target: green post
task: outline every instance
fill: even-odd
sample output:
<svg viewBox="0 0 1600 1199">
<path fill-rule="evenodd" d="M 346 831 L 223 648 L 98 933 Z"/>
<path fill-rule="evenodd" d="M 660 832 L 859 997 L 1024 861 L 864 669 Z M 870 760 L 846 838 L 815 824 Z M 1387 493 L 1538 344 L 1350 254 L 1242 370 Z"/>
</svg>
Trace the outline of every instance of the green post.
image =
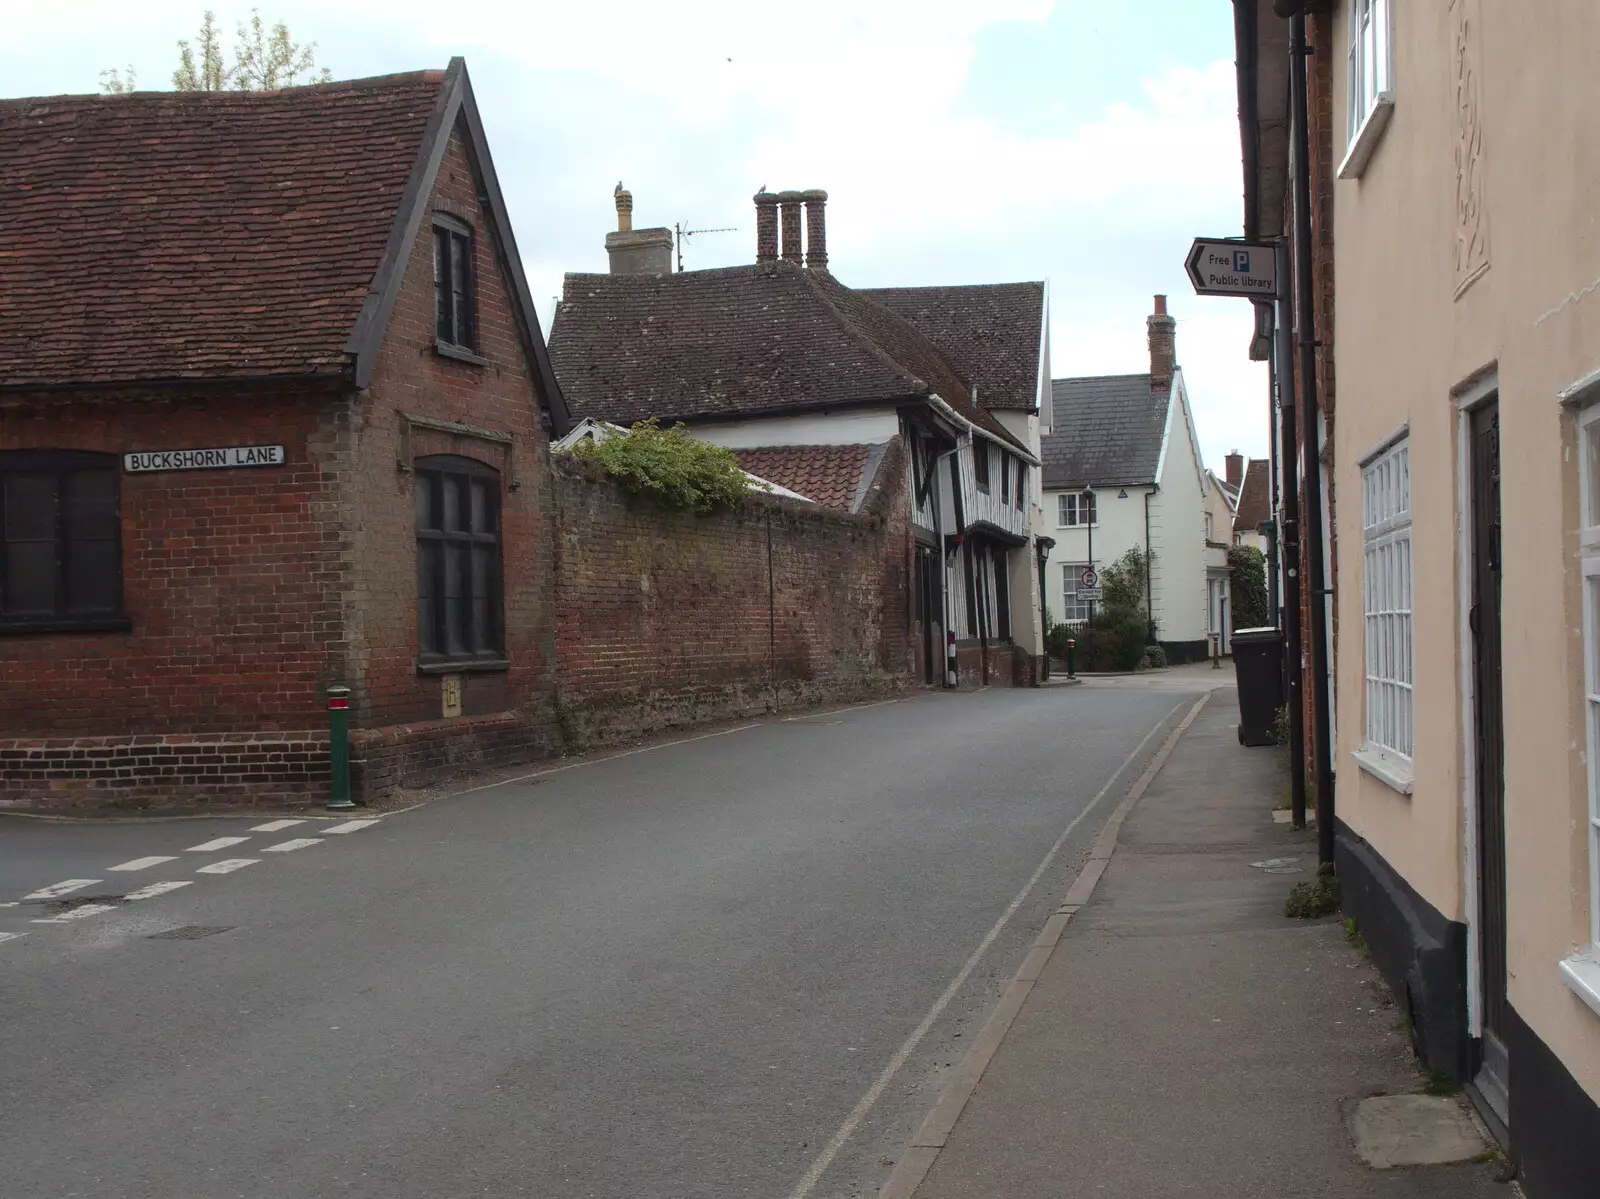
<svg viewBox="0 0 1600 1199">
<path fill-rule="evenodd" d="M 1066 658 L 1067 670 L 1067 677 L 1070 679 L 1076 677 L 1076 643 L 1075 639 L 1069 638 L 1067 641 Z"/>
<path fill-rule="evenodd" d="M 331 788 L 330 798 L 326 806 L 328 810 L 342 811 L 354 809 L 357 805 L 351 800 L 349 757 L 349 688 L 340 684 L 328 687 L 328 700 L 330 735 L 329 745 Z"/>
</svg>

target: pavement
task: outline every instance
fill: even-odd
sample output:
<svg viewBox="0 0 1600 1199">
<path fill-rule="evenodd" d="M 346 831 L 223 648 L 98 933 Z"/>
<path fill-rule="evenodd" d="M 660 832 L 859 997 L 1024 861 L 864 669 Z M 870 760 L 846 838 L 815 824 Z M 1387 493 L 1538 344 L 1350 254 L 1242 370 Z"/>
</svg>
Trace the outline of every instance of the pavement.
<svg viewBox="0 0 1600 1199">
<path fill-rule="evenodd" d="M 1234 691 L 1214 691 L 1186 731 L 1174 735 L 1169 756 L 1106 832 L 1101 880 L 1060 894 L 1056 937 L 1017 975 L 998 1009 L 944 1095 L 902 1151 L 881 1194 L 887 1199 L 1052 1199 L 1083 1195 L 1289 1199 L 1301 1196 L 1510 1199 L 1516 1188 L 1494 1181 L 1500 1163 L 1482 1160 L 1381 1170 L 1363 1162 L 1480 1157 L 1488 1142 L 1462 1099 L 1415 1096 L 1424 1086 L 1390 993 L 1338 920 L 1288 921 L 1281 912 L 1290 886 L 1315 876 L 1315 833 L 1294 831 L 1272 819 L 1286 767 L 1281 750 L 1240 748 Z M 1276 874 L 1256 864 L 1291 858 Z"/>
<path fill-rule="evenodd" d="M 307 817 L 292 826 L 261 818 L 82 823 L 1 817 L 0 1008 L 0 1195 L 8 1199 L 277 1199 L 550 1196 L 823 1197 L 873 1195 L 1081 868 L 1111 811 L 1202 687 L 1174 673 L 1134 684 L 940 694 L 761 723 L 541 772 L 361 823 Z"/>
</svg>

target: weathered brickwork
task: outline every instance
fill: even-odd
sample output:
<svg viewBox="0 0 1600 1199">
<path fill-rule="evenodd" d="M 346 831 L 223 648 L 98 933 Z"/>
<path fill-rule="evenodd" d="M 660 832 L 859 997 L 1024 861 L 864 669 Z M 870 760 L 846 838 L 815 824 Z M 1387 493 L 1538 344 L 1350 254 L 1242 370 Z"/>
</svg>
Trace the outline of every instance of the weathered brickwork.
<svg viewBox="0 0 1600 1199">
<path fill-rule="evenodd" d="M 327 734 L 286 732 L 0 740 L 0 806 L 67 808 L 85 804 L 119 809 L 280 806 L 302 804 L 327 794 L 329 779 Z"/>
<path fill-rule="evenodd" d="M 575 748 L 671 728 L 823 701 L 853 699 L 886 693 L 910 681 L 911 661 L 904 583 L 907 540 L 898 513 L 904 463 L 898 447 L 880 471 L 880 489 L 855 516 L 759 496 L 732 512 L 704 516 L 668 511 L 626 495 L 585 463 L 558 460 L 554 474 L 557 529 L 556 645 L 563 731 Z"/>
<path fill-rule="evenodd" d="M 124 604 L 128 631 L 0 635 L 0 736 L 62 736 L 280 730 L 316 727 L 318 692 L 345 669 L 335 588 L 340 538 L 333 488 L 341 437 L 337 393 L 235 390 L 177 396 L 119 392 L 94 401 L 41 395 L 0 404 L 0 450 L 35 448 L 87 450 L 109 453 L 230 445 L 283 444 L 284 466 L 123 474 L 120 480 Z"/>
</svg>

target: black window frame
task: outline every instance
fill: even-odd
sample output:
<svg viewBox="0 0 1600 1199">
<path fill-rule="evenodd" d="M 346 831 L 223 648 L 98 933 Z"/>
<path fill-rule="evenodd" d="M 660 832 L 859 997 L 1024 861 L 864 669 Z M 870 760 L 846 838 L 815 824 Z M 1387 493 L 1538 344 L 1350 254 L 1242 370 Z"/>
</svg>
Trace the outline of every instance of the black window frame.
<svg viewBox="0 0 1600 1199">
<path fill-rule="evenodd" d="M 509 664 L 504 643 L 503 488 L 501 471 L 486 463 L 458 455 L 431 455 L 416 459 L 413 465 L 415 483 L 414 516 L 417 562 L 417 663 L 423 673 L 478 669 L 505 669 Z M 452 627 L 447 584 L 454 547 L 459 565 L 458 627 Z M 445 493 L 457 487 L 456 500 L 463 528 L 446 528 Z M 477 527 L 472 500 L 475 491 L 485 497 L 484 513 L 493 515 L 487 529 Z M 478 558 L 487 563 L 480 596 L 474 567 Z"/>
<path fill-rule="evenodd" d="M 471 226 L 458 218 L 442 213 L 435 213 L 432 220 L 433 242 L 436 346 L 443 352 L 454 351 L 475 354 L 478 347 L 478 307 L 476 302 L 475 235 Z"/>
<path fill-rule="evenodd" d="M 0 450 L 0 635 L 66 631 L 125 631 L 131 627 L 125 611 L 121 516 L 121 465 L 117 454 L 77 450 Z M 20 556 L 14 546 L 43 544 L 43 538 L 12 536 L 15 526 L 10 508 L 13 476 L 55 476 L 51 500 L 49 586 L 52 596 L 49 609 L 19 615 L 13 612 L 11 598 L 14 559 Z M 91 474 L 107 476 L 110 481 L 109 512 L 100 513 L 108 522 L 109 536 L 73 536 L 74 515 L 66 498 L 72 490 L 71 477 Z M 99 580 L 114 594 L 113 603 L 89 607 L 74 601 L 75 584 L 72 545 L 110 544 L 110 556 L 100 567 L 111 572 L 111 578 Z"/>
<path fill-rule="evenodd" d="M 1019 511 L 1024 510 L 1026 506 L 1025 500 L 1028 478 L 1028 466 L 1023 460 L 1017 459 L 1017 479 L 1015 499 L 1016 506 Z"/>
<path fill-rule="evenodd" d="M 987 442 L 974 438 L 973 447 L 974 473 L 976 488 L 986 494 L 990 491 L 989 450 Z"/>
<path fill-rule="evenodd" d="M 1002 506 L 1009 506 L 1011 499 L 1011 456 L 1002 450 L 999 455 L 1000 463 L 1001 501 Z"/>
</svg>

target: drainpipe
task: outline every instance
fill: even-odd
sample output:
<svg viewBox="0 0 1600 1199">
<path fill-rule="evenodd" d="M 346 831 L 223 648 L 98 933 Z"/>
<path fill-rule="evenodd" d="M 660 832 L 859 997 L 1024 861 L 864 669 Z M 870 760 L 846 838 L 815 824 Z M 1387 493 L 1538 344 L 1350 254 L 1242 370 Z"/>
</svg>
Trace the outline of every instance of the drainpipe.
<svg viewBox="0 0 1600 1199">
<path fill-rule="evenodd" d="M 1296 161 L 1293 184 L 1296 302 L 1296 324 L 1303 403 L 1301 443 L 1306 506 L 1304 536 L 1306 540 L 1311 629 L 1309 635 L 1311 653 L 1313 730 L 1316 777 L 1315 797 L 1319 861 L 1328 865 L 1334 857 L 1334 828 L 1328 686 L 1327 591 L 1325 584 L 1317 381 L 1311 231 L 1308 109 L 1306 19 L 1301 10 L 1291 17 L 1291 89 Z"/>
<path fill-rule="evenodd" d="M 1154 643 L 1156 634 L 1156 625 L 1153 612 L 1153 553 L 1151 545 L 1150 520 L 1150 501 L 1158 486 L 1153 483 L 1144 495 L 1144 510 L 1146 566 L 1147 641 Z"/>
<path fill-rule="evenodd" d="M 1300 519 L 1296 448 L 1297 409 L 1293 338 L 1287 283 L 1289 276 L 1289 252 L 1287 243 L 1280 241 L 1276 248 L 1278 278 L 1284 281 L 1273 351 L 1274 374 L 1279 386 L 1279 442 L 1283 450 L 1277 461 L 1284 601 L 1282 615 L 1285 638 L 1284 683 L 1290 741 L 1292 827 L 1302 831 L 1306 826 L 1306 760 L 1304 738 L 1304 695 L 1300 561 Z"/>
</svg>

